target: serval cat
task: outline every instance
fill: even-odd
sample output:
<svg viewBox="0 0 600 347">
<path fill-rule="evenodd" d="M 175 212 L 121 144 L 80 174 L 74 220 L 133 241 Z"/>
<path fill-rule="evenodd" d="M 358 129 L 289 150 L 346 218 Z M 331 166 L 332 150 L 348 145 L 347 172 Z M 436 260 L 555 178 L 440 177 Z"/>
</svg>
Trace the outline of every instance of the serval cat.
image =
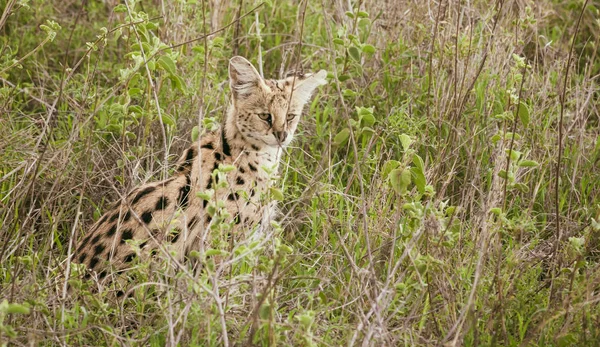
<svg viewBox="0 0 600 347">
<path fill-rule="evenodd" d="M 75 260 L 96 273 L 100 280 L 107 276 L 107 264 L 118 270 L 126 267 L 137 255 L 132 243 L 136 244 L 144 254 L 149 254 L 165 244 L 177 260 L 182 260 L 193 250 L 199 250 L 213 224 L 229 225 L 231 235 L 258 227 L 270 206 L 263 201 L 271 184 L 271 176 L 276 171 L 283 150 L 293 139 L 303 108 L 317 87 L 326 83 L 326 71 L 322 70 L 314 74 L 295 74 L 279 81 L 262 79 L 252 64 L 243 57 L 237 56 L 229 60 L 229 73 L 231 92 L 231 101 L 223 128 L 202 135 L 199 140 L 185 151 L 179 160 L 176 172 L 173 176 L 163 181 L 146 184 L 135 189 L 113 209 L 104 214 L 94 225 L 76 247 Z M 212 173 L 221 167 L 219 176 Z"/>
</svg>

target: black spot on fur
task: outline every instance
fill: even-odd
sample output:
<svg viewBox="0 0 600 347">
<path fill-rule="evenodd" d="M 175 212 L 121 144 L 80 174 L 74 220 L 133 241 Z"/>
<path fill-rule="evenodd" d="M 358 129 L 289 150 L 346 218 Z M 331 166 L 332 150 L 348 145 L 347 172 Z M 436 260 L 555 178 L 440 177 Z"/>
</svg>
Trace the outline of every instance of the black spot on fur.
<svg viewBox="0 0 600 347">
<path fill-rule="evenodd" d="M 139 246 L 141 250 L 142 249 L 147 245 L 148 241 L 146 241 L 142 242 Z"/>
<path fill-rule="evenodd" d="M 152 220 L 152 211 L 145 211 L 141 216 L 142 221 L 146 224 L 149 224 Z"/>
<path fill-rule="evenodd" d="M 192 229 L 196 224 L 198 222 L 198 218 L 199 217 L 195 216 L 191 218 L 187 225 L 188 230 L 189 229 Z"/>
<path fill-rule="evenodd" d="M 222 158 L 220 153 L 219 152 L 215 152 L 214 155 L 216 161 L 221 161 Z"/>
<path fill-rule="evenodd" d="M 100 245 L 95 246 L 94 251 L 94 255 L 97 256 L 101 254 L 104 251 L 105 247 L 103 244 L 98 244 Z"/>
<path fill-rule="evenodd" d="M 123 262 L 127 263 L 132 262 L 136 255 L 133 251 L 132 253 L 131 253 L 124 257 Z"/>
<path fill-rule="evenodd" d="M 147 187 L 139 192 L 138 192 L 134 198 L 131 203 L 132 205 L 135 204 L 142 198 L 146 195 L 152 193 L 156 188 L 152 186 L 151 187 Z"/>
<path fill-rule="evenodd" d="M 201 148 L 204 148 L 212 150 L 214 149 L 214 146 L 212 142 L 209 142 L 209 143 L 202 145 Z"/>
<path fill-rule="evenodd" d="M 131 240 L 133 237 L 133 233 L 131 229 L 128 229 L 124 230 L 121 236 L 121 240 L 120 243 L 123 244 L 124 244 L 126 240 Z"/>
<path fill-rule="evenodd" d="M 98 226 L 102 224 L 104 224 L 104 223 L 107 219 L 108 218 L 108 214 L 104 214 L 101 218 L 97 223 L 96 226 Z"/>
<path fill-rule="evenodd" d="M 111 223 L 118 219 L 119 215 L 119 211 L 116 211 L 111 217 L 109 220 L 109 223 Z"/>
<path fill-rule="evenodd" d="M 196 152 L 194 147 L 190 147 L 187 151 L 186 157 L 185 160 L 187 162 L 191 162 L 194 158 L 196 156 Z"/>
<path fill-rule="evenodd" d="M 210 215 L 206 215 L 206 219 L 205 219 L 207 224 L 211 222 L 212 218 Z"/>
<path fill-rule="evenodd" d="M 241 222 L 241 217 L 238 213 L 234 218 L 235 225 L 236 224 L 240 224 Z"/>
<path fill-rule="evenodd" d="M 231 156 L 231 150 L 227 140 L 225 136 L 225 133 L 224 128 L 221 132 L 222 142 L 222 147 L 224 155 L 229 156 Z"/>
<path fill-rule="evenodd" d="M 191 189 L 191 180 L 189 176 L 186 176 L 186 185 L 180 188 L 178 199 L 178 203 L 181 208 L 185 209 L 188 207 L 189 203 L 189 193 Z"/>
<path fill-rule="evenodd" d="M 228 199 L 228 200 L 233 201 L 238 200 L 239 196 L 237 192 L 235 193 L 229 194 Z"/>
<path fill-rule="evenodd" d="M 129 220 L 131 216 L 131 214 L 130 210 L 128 210 L 123 219 L 124 222 L 130 221 Z"/>
<path fill-rule="evenodd" d="M 236 184 L 241 185 L 243 185 L 245 182 L 243 178 L 239 176 L 236 179 Z"/>
<path fill-rule="evenodd" d="M 99 279 L 102 279 L 107 276 L 107 272 L 105 271 L 101 271 L 103 272 L 99 273 L 99 276 L 98 274 Z"/>
<path fill-rule="evenodd" d="M 175 243 L 178 239 L 181 234 L 181 230 L 179 228 L 175 228 L 167 237 L 167 242 Z"/>
<path fill-rule="evenodd" d="M 124 291 L 120 290 L 119 289 L 116 293 L 116 295 L 118 298 L 122 297 L 125 293 Z"/>
<path fill-rule="evenodd" d="M 255 166 L 249 163 L 248 162 L 248 166 L 250 170 L 256 172 L 257 170 Z"/>
<path fill-rule="evenodd" d="M 252 143 L 251 147 L 253 150 L 258 151 L 259 151 L 259 147 L 253 144 Z"/>
<path fill-rule="evenodd" d="M 78 250 L 78 252 L 81 252 L 84 247 L 90 240 L 92 236 L 91 232 L 87 237 L 83 239 L 83 240 L 80 244 Z"/>
<path fill-rule="evenodd" d="M 244 172 L 245 174 L 245 169 L 242 167 L 241 166 L 238 170 L 239 172 L 243 174 Z"/>
<path fill-rule="evenodd" d="M 99 232 L 98 235 L 95 236 L 92 240 L 92 244 L 95 244 L 99 242 L 102 237 L 102 236 Z"/>
<path fill-rule="evenodd" d="M 89 268 L 94 269 L 97 264 L 98 264 L 99 260 L 98 258 L 94 257 L 90 260 Z"/>
<path fill-rule="evenodd" d="M 107 233 L 107 237 L 112 237 L 116 232 L 117 227 L 116 224 L 112 226 Z"/>
<path fill-rule="evenodd" d="M 79 256 L 78 261 L 80 263 L 84 263 L 85 259 L 87 258 L 87 254 L 83 253 Z"/>
<path fill-rule="evenodd" d="M 211 172 L 218 169 L 218 164 L 216 161 L 213 166 L 213 168 Z"/>
<path fill-rule="evenodd" d="M 254 198 L 255 192 L 255 190 L 253 189 L 251 189 L 250 193 L 252 198 L 253 196 Z"/>
<path fill-rule="evenodd" d="M 211 189 L 213 182 L 212 177 L 209 177 L 208 180 L 206 187 L 207 191 L 209 189 Z"/>
<path fill-rule="evenodd" d="M 165 196 L 163 196 L 158 199 L 158 200 L 155 207 L 156 210 L 162 210 L 166 208 L 168 206 L 169 202 L 168 198 Z"/>
</svg>

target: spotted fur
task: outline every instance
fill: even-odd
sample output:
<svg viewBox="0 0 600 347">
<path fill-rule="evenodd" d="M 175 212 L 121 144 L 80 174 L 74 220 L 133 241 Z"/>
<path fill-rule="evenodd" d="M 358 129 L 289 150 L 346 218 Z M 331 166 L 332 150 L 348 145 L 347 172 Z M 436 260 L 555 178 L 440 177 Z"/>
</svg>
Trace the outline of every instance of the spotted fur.
<svg viewBox="0 0 600 347">
<path fill-rule="evenodd" d="M 204 135 L 183 153 L 177 165 L 175 174 L 167 180 L 146 184 L 134 190 L 115 208 L 107 212 L 78 243 L 74 260 L 84 264 L 103 278 L 106 274 L 106 264 L 118 269 L 124 268 L 137 257 L 133 243 L 148 253 L 152 253 L 162 244 L 169 244 L 177 259 L 181 260 L 192 250 L 198 250 L 213 222 L 213 217 L 207 211 L 207 206 L 219 200 L 224 201 L 229 217 L 225 222 L 233 224 L 232 235 L 256 227 L 263 219 L 267 206 L 261 199 L 271 183 L 271 177 L 264 168 L 277 169 L 283 148 L 291 142 L 304 106 L 316 88 L 325 83 L 326 72 L 322 70 L 316 74 L 294 75 L 282 80 L 264 80 L 246 59 L 238 56 L 232 58 L 229 63 L 230 86 L 232 91 L 231 102 L 223 128 Z M 236 168 L 225 175 L 230 187 L 214 191 L 216 184 L 211 174 L 220 165 L 232 165 Z M 211 191 L 215 192 L 210 202 L 200 198 L 197 193 Z"/>
</svg>

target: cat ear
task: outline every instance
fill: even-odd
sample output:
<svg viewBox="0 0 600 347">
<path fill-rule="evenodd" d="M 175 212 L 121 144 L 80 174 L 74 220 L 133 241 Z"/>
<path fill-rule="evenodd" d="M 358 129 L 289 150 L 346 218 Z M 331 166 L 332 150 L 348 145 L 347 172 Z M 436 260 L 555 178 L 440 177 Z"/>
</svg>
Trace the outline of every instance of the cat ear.
<svg viewBox="0 0 600 347">
<path fill-rule="evenodd" d="M 327 83 L 326 77 L 328 73 L 324 70 L 320 70 L 319 72 L 312 74 L 306 74 L 301 77 L 295 77 L 296 79 L 294 86 L 293 97 L 294 101 L 299 105 L 303 105 L 309 101 L 312 94 L 316 88 Z"/>
<path fill-rule="evenodd" d="M 245 96 L 251 94 L 260 84 L 264 83 L 258 72 L 248 60 L 240 56 L 234 56 L 229 61 L 229 67 L 230 87 L 235 97 Z"/>
</svg>

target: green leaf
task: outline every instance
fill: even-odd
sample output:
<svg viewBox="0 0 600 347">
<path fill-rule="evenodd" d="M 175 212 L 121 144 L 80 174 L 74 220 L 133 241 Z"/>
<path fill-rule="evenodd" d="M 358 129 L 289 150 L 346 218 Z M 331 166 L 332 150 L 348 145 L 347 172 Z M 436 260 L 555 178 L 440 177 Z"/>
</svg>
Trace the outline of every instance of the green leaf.
<svg viewBox="0 0 600 347">
<path fill-rule="evenodd" d="M 115 6 L 113 10 L 116 14 L 117 13 L 127 12 L 127 8 L 126 5 L 122 4 L 118 4 L 120 5 Z"/>
<path fill-rule="evenodd" d="M 173 74 L 168 76 L 171 81 L 173 86 L 177 89 L 184 93 L 185 93 L 185 89 L 186 85 L 182 78 L 178 75 L 177 74 Z"/>
<path fill-rule="evenodd" d="M 343 82 L 351 78 L 349 75 L 342 75 L 338 76 L 338 81 Z"/>
<path fill-rule="evenodd" d="M 374 54 L 376 51 L 375 47 L 369 44 L 366 44 L 362 46 L 362 51 L 365 53 L 370 54 Z"/>
<path fill-rule="evenodd" d="M 282 201 L 284 200 L 284 196 L 282 192 L 278 188 L 272 187 L 268 190 L 270 190 L 271 196 L 273 199 L 278 201 Z"/>
<path fill-rule="evenodd" d="M 490 211 L 492 214 L 497 215 L 497 216 L 501 214 L 502 212 L 501 208 L 495 207 L 496 208 L 491 208 Z"/>
<path fill-rule="evenodd" d="M 409 135 L 405 134 L 400 134 L 399 137 L 401 143 L 404 150 L 407 151 L 410 147 L 413 141 Z"/>
<path fill-rule="evenodd" d="M 334 141 L 333 139 L 335 145 L 340 146 L 346 143 L 350 135 L 350 131 L 348 128 L 344 128 L 334 137 Z"/>
<path fill-rule="evenodd" d="M 30 311 L 29 307 L 20 304 L 16 304 L 12 303 L 14 304 L 8 304 L 5 310 L 6 313 L 13 314 L 28 314 L 31 312 Z"/>
<path fill-rule="evenodd" d="M 359 18 L 368 18 L 369 16 L 368 12 L 364 11 L 358 11 L 357 15 L 358 15 Z"/>
<path fill-rule="evenodd" d="M 418 169 L 424 174 L 424 163 L 422 159 L 419 155 L 415 153 L 413 156 L 413 162 Z"/>
<path fill-rule="evenodd" d="M 351 57 L 356 61 L 359 62 L 360 60 L 360 52 L 357 47 L 353 46 L 352 46 L 348 48 L 348 52 Z"/>
<path fill-rule="evenodd" d="M 168 56 L 164 55 L 159 58 L 157 62 L 159 66 L 169 73 L 175 75 L 176 73 L 176 66 L 174 61 Z"/>
<path fill-rule="evenodd" d="M 340 45 L 344 45 L 344 40 L 340 38 L 335 38 L 332 40 L 334 44 Z"/>
<path fill-rule="evenodd" d="M 345 14 L 347 16 L 350 18 L 354 19 L 354 14 L 352 12 L 348 11 L 346 11 Z"/>
<path fill-rule="evenodd" d="M 194 126 L 191 133 L 191 137 L 193 142 L 197 141 L 197 140 L 199 136 L 199 129 L 197 125 L 195 126 Z"/>
<path fill-rule="evenodd" d="M 390 172 L 389 176 L 391 187 L 395 190 L 397 194 L 403 195 L 407 190 L 407 188 L 411 181 L 411 173 L 409 169 L 395 169 Z"/>
<path fill-rule="evenodd" d="M 229 254 L 228 252 L 224 250 L 214 249 L 208 249 L 205 254 L 207 257 L 212 256 L 225 256 Z"/>
<path fill-rule="evenodd" d="M 367 126 L 368 127 L 372 126 L 375 122 L 376 119 L 375 118 L 372 114 L 366 114 L 362 116 L 361 117 L 361 121 L 363 126 Z"/>
<path fill-rule="evenodd" d="M 533 160 L 522 160 L 517 164 L 521 167 L 535 167 L 539 166 L 539 163 Z"/>
<path fill-rule="evenodd" d="M 393 160 L 389 160 L 383 165 L 382 172 L 382 176 L 385 178 L 387 178 L 392 170 L 393 170 L 399 167 L 401 163 L 399 161 Z"/>
<path fill-rule="evenodd" d="M 527 127 L 530 121 L 530 113 L 528 107 L 524 103 L 520 103 L 519 106 L 518 111 L 518 115 L 524 127 Z"/>
<path fill-rule="evenodd" d="M 420 194 L 422 194 L 425 192 L 426 180 L 426 179 L 423 173 L 419 168 L 415 167 L 414 167 L 410 169 L 410 170 L 412 174 L 412 178 Z"/>
<path fill-rule="evenodd" d="M 162 113 L 161 115 L 161 119 L 163 123 L 163 124 L 172 126 L 175 125 L 175 121 L 173 117 L 165 113 Z"/>
</svg>

